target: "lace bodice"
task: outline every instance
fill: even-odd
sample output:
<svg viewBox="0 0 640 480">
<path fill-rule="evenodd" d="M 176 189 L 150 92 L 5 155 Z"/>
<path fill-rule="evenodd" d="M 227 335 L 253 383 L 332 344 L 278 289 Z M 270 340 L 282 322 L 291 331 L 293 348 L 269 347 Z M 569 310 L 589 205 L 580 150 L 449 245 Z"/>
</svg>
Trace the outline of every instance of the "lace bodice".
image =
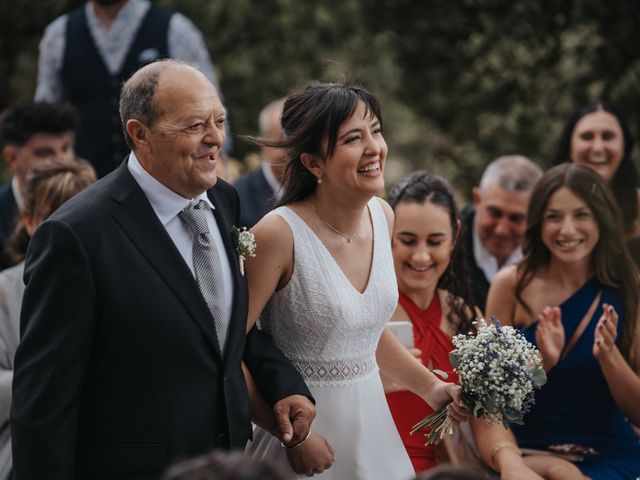
<svg viewBox="0 0 640 480">
<path fill-rule="evenodd" d="M 273 295 L 261 317 L 262 328 L 272 336 L 275 343 L 292 362 L 309 384 L 350 382 L 366 376 L 377 368 L 375 353 L 382 331 L 395 309 L 397 302 L 397 288 L 386 218 L 379 200 L 374 197 L 368 204 L 373 224 L 374 242 L 373 262 L 367 287 L 362 294 L 355 289 L 322 242 L 300 217 L 288 207 L 280 207 L 269 214 L 281 216 L 288 224 L 293 234 L 294 244 L 294 266 L 291 278 L 287 285 Z"/>
</svg>

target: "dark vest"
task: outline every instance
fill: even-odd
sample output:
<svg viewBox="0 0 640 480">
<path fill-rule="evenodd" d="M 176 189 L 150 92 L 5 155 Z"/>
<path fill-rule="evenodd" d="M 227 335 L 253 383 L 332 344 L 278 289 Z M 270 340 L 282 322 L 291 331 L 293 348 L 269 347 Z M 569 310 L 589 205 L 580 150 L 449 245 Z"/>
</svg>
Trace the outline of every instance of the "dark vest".
<svg viewBox="0 0 640 480">
<path fill-rule="evenodd" d="M 144 19 L 133 41 L 120 72 L 116 75 L 110 74 L 94 42 L 89 30 L 84 5 L 68 13 L 65 51 L 61 78 L 65 92 L 66 99 L 76 107 L 80 118 L 75 147 L 78 155 L 86 159 L 94 166 L 99 177 L 104 176 L 120 164 L 130 149 L 126 146 L 118 109 L 121 86 L 139 68 L 160 58 L 168 58 L 168 27 L 172 12 L 165 11 L 152 5 Z"/>
</svg>

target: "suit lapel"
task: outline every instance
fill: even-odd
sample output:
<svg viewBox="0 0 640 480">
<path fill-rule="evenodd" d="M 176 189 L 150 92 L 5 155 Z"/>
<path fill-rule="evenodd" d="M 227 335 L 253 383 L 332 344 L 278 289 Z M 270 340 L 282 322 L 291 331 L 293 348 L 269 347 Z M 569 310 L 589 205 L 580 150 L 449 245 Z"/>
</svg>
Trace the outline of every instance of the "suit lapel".
<svg viewBox="0 0 640 480">
<path fill-rule="evenodd" d="M 228 213 L 223 206 L 223 202 L 216 196 L 215 188 L 208 191 L 208 196 L 214 206 L 214 216 L 221 234 L 231 269 L 233 281 L 233 303 L 224 358 L 227 352 L 233 351 L 244 342 L 246 327 L 246 316 L 247 309 L 245 308 L 247 299 L 246 284 L 244 278 L 240 275 L 238 255 L 234 246 L 231 241 L 231 232 L 233 225 L 228 217 Z"/>
<path fill-rule="evenodd" d="M 221 356 L 219 345 L 211 315 L 192 274 L 164 227 L 158 219 L 145 195 L 128 171 L 126 163 L 113 174 L 117 176 L 112 185 L 111 198 L 118 204 L 113 212 L 114 218 L 142 255 L 146 258 L 166 284 L 168 288 L 179 300 L 192 319 L 196 321 L 216 352 Z"/>
</svg>

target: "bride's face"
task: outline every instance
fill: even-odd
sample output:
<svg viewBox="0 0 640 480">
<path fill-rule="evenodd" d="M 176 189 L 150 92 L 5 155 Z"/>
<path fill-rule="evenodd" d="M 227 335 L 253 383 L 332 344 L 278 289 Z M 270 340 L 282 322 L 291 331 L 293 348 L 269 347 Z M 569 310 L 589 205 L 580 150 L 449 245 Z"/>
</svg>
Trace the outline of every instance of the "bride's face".
<svg viewBox="0 0 640 480">
<path fill-rule="evenodd" d="M 322 175 L 322 187 L 329 187 L 339 192 L 343 191 L 348 195 L 355 193 L 365 193 L 372 196 L 383 190 L 384 186 L 383 174 L 388 148 L 383 136 L 379 119 L 371 114 L 362 101 L 360 101 L 353 115 L 342 124 L 338 131 L 336 146 L 333 152 L 321 165 Z"/>
<path fill-rule="evenodd" d="M 395 217 L 392 246 L 395 268 L 399 289 L 410 296 L 414 293 L 419 294 L 428 291 L 435 291 L 438 281 L 445 271 L 450 263 L 454 242 L 449 213 L 443 208 L 430 202 L 420 204 L 412 202 L 402 202 L 395 206 Z"/>
</svg>

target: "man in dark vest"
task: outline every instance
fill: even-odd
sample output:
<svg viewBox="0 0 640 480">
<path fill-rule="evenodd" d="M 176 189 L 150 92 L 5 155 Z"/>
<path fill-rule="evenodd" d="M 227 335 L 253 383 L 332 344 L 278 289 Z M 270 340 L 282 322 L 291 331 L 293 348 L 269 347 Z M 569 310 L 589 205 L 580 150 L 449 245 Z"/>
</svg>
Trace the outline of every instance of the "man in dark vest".
<svg viewBox="0 0 640 480">
<path fill-rule="evenodd" d="M 122 83 L 141 67 L 158 59 L 171 57 L 186 61 L 197 67 L 213 84 L 217 84 L 209 56 L 200 31 L 185 16 L 156 7 L 147 0 L 90 0 L 84 5 L 54 20 L 46 29 L 40 45 L 40 52 L 36 100 L 52 102 L 68 101 L 77 108 L 80 119 L 76 140 L 76 152 L 93 164 L 100 178 L 118 166 L 129 152 L 121 130 L 118 108 L 118 100 Z"/>
</svg>

